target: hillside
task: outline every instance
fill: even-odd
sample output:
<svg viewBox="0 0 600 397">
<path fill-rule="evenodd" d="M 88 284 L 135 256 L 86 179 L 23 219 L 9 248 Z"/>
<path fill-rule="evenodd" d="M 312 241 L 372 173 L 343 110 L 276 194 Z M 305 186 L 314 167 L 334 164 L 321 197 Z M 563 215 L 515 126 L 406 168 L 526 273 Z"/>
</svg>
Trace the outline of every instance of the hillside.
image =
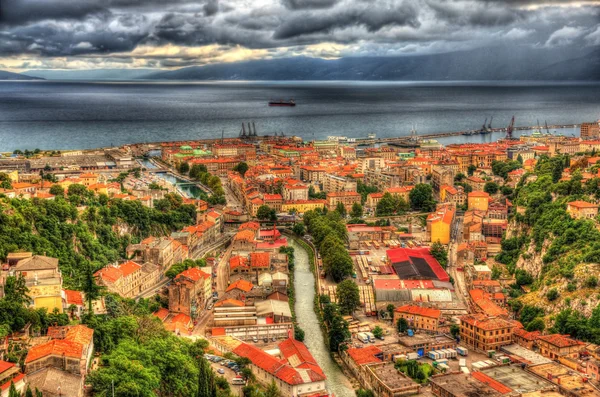
<svg viewBox="0 0 600 397">
<path fill-rule="evenodd" d="M 553 326 L 554 332 L 567 333 L 584 340 L 600 340 L 600 329 L 587 324 L 596 318 L 600 319 L 598 285 L 600 277 L 600 219 L 575 219 L 567 211 L 567 203 L 579 200 L 593 203 L 600 198 L 600 179 L 597 175 L 598 165 L 587 167 L 587 161 L 584 157 L 573 164 L 567 154 L 549 158 L 542 156 L 536 165 L 534 172 L 526 174 L 515 189 L 513 200 L 516 209 L 502 244 L 502 252 L 494 259 L 503 265 L 504 271 L 514 275 L 516 281 L 507 292 L 512 299 L 509 303 L 527 328 L 530 322 L 537 317 L 544 317 L 547 326 Z"/>
<path fill-rule="evenodd" d="M 43 80 L 43 78 L 30 76 L 28 75 L 22 74 L 3 71 L 0 70 L 0 80 Z"/>
<path fill-rule="evenodd" d="M 543 49 L 527 51 L 515 51 L 509 48 L 484 48 L 476 50 L 438 54 L 395 57 L 352 57 L 328 60 L 318 58 L 298 57 L 219 64 L 184 68 L 179 70 L 153 73 L 142 77 L 146 79 L 169 80 L 310 80 L 427 81 L 480 80 L 600 80 L 600 74 L 598 66 L 600 58 L 600 49 L 594 47 L 593 51 L 581 52 L 570 50 L 559 54 Z"/>
</svg>

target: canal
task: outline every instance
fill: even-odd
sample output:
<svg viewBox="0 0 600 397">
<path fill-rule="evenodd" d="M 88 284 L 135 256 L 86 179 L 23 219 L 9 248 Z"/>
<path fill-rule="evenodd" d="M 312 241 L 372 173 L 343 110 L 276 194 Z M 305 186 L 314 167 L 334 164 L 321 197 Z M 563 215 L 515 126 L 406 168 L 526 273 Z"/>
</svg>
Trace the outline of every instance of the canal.
<svg viewBox="0 0 600 397">
<path fill-rule="evenodd" d="M 324 372 L 327 378 L 327 385 L 329 392 L 338 397 L 354 397 L 355 393 L 348 378 L 344 374 L 332 358 L 325 343 L 319 320 L 314 311 L 315 283 L 314 275 L 310 268 L 308 252 L 292 239 L 289 239 L 290 245 L 294 248 L 295 266 L 294 271 L 295 301 L 295 312 L 299 326 L 305 331 L 305 338 L 304 342 Z"/>
</svg>

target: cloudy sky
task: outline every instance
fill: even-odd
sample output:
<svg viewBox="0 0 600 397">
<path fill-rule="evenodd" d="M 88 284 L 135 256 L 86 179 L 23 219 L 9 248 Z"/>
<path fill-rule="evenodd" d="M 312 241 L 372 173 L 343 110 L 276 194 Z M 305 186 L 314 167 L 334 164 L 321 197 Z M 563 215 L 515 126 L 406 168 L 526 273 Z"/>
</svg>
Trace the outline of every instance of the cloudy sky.
<svg viewBox="0 0 600 397">
<path fill-rule="evenodd" d="M 517 48 L 546 47 L 560 49 L 600 45 L 600 1 L 594 0 L 292 0 L 0 0 L 0 69 L 19 71 L 31 69 L 160 68 L 175 68 L 212 63 L 295 56 L 300 55 L 325 58 L 352 56 L 387 56 L 446 52 L 495 45 L 513 45 Z"/>
</svg>

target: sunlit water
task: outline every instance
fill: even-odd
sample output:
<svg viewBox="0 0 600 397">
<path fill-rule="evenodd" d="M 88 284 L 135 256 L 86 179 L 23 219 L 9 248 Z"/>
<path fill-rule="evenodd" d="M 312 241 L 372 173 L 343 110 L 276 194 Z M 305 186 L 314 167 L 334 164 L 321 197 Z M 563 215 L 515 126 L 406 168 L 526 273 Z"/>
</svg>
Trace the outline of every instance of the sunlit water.
<svg viewBox="0 0 600 397">
<path fill-rule="evenodd" d="M 0 81 L 0 152 L 18 149 L 77 149 L 123 145 L 127 143 L 214 138 L 238 136 L 242 122 L 254 121 L 259 134 L 283 133 L 300 136 L 307 140 L 324 139 L 330 135 L 365 137 L 369 133 L 376 133 L 378 137 L 407 136 L 413 124 L 421 134 L 479 129 L 485 120 L 493 116 L 492 127 L 506 127 L 514 114 L 517 126 L 532 126 L 547 120 L 548 124 L 573 124 L 600 119 L 600 84 L 584 84 L 477 82 L 435 83 L 353 82 L 176 82 L 168 83 L 146 82 L 74 82 L 44 81 L 26 82 Z M 442 143 L 487 141 L 504 136 L 499 133 L 494 135 L 446 138 Z M 267 102 L 271 99 L 291 97 L 296 100 L 297 107 L 268 107 Z"/>
</svg>

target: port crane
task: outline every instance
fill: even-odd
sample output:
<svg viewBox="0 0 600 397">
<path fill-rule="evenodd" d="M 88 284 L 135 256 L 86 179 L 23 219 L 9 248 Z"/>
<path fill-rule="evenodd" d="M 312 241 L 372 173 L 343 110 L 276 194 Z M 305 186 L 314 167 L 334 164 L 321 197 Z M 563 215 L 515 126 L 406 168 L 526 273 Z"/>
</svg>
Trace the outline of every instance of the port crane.
<svg viewBox="0 0 600 397">
<path fill-rule="evenodd" d="M 487 129 L 490 130 L 491 130 L 492 126 L 492 124 L 493 116 L 491 116 L 490 120 L 487 126 Z"/>
<path fill-rule="evenodd" d="M 510 123 L 506 130 L 506 139 L 510 140 L 514 139 L 512 134 L 514 129 L 515 116 L 513 115 Z"/>
<path fill-rule="evenodd" d="M 549 128 L 546 119 L 545 121 L 545 127 L 547 134 L 550 134 Z"/>
</svg>

